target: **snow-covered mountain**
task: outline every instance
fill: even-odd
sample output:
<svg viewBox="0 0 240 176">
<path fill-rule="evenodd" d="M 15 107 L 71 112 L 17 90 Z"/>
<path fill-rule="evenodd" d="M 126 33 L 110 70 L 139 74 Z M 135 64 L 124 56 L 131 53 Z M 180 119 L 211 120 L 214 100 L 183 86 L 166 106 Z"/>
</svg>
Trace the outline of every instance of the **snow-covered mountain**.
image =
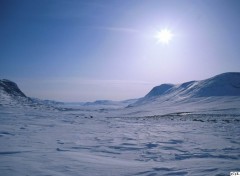
<svg viewBox="0 0 240 176">
<path fill-rule="evenodd" d="M 111 105 L 117 103 L 117 102 L 109 100 L 97 100 L 93 102 L 87 102 L 82 105 L 86 106 L 90 106 L 103 105 Z"/>
<path fill-rule="evenodd" d="M 42 107 L 62 109 L 66 108 L 71 109 L 88 111 L 93 110 L 101 112 L 107 112 L 114 116 L 112 110 L 119 110 L 118 116 L 145 116 L 180 112 L 213 111 L 217 111 L 226 109 L 228 110 L 240 111 L 240 73 L 235 73 L 224 73 L 205 80 L 197 81 L 192 81 L 176 85 L 172 84 L 164 84 L 154 87 L 148 94 L 141 98 L 122 101 L 100 100 L 93 102 L 81 103 L 73 104 L 42 100 L 27 97 L 18 87 L 15 83 L 8 80 L 0 80 L 0 105 L 5 105 L 13 107 L 20 105 L 37 108 Z"/>
<path fill-rule="evenodd" d="M 17 84 L 11 81 L 6 79 L 2 79 L 1 81 L 0 79 L 0 106 L 11 107 L 15 108 L 16 107 L 23 107 L 28 108 L 26 107 L 40 108 L 51 109 L 55 106 L 63 103 L 50 100 L 42 100 L 35 98 L 31 98 L 25 95 L 20 89 L 17 85 Z"/>
<path fill-rule="evenodd" d="M 81 104 L 84 106 L 92 106 L 107 107 L 112 107 L 119 108 L 128 106 L 130 104 L 134 103 L 139 99 L 130 99 L 121 101 L 103 100 L 99 100 L 92 102 L 88 102 Z"/>
<path fill-rule="evenodd" d="M 22 97 L 26 98 L 26 95 L 18 88 L 17 84 L 11 81 L 6 79 L 2 79 L 1 81 L 0 79 L 0 86 L 1 94 L 4 94 L 2 93 L 9 95 L 9 96 L 18 97 Z"/>
<path fill-rule="evenodd" d="M 5 106 L 10 106 L 14 107 L 19 105 L 20 104 L 25 104 L 31 102 L 31 99 L 26 96 L 19 88 L 16 83 L 15 83 L 11 81 L 6 79 L 2 79 L 1 81 L 0 79 L 0 105 Z"/>
<path fill-rule="evenodd" d="M 220 97 L 231 96 L 240 96 L 240 73 L 234 72 L 230 72 L 228 73 L 224 73 L 205 80 L 197 81 L 193 81 L 187 82 L 180 84 L 175 85 L 173 84 L 163 84 L 159 86 L 154 87 L 147 95 L 142 98 L 141 98 L 135 103 L 131 104 L 131 106 L 133 106 L 145 104 L 153 102 L 157 100 L 157 99 L 161 99 L 163 101 L 175 101 L 179 99 L 184 100 L 182 99 L 187 99 L 205 97 L 217 97 L 222 96 Z"/>
<path fill-rule="evenodd" d="M 24 94 L 17 85 L 17 84 L 11 81 L 6 79 L 2 79 L 1 81 L 0 79 L 0 106 L 11 107 L 27 107 L 40 108 L 40 109 L 44 108 L 50 109 L 48 108 L 63 109 L 67 108 L 76 109 L 85 109 L 89 110 L 89 108 L 92 109 L 116 109 L 125 107 L 132 103 L 133 103 L 138 99 L 133 99 L 121 101 L 103 100 L 98 100 L 94 102 L 88 102 L 70 103 L 66 103 L 50 100 L 43 100 L 36 98 L 29 97 Z"/>
</svg>

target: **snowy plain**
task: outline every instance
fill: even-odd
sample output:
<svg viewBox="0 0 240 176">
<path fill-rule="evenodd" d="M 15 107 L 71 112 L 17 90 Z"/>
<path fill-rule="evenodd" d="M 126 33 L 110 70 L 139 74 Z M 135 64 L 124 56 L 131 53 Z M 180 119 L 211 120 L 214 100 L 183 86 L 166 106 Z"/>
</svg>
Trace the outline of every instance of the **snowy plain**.
<svg viewBox="0 0 240 176">
<path fill-rule="evenodd" d="M 6 92 L 6 88 L 0 88 L 0 176 L 7 176 L 43 176 L 52 175 L 61 176 L 65 175 L 74 176 L 79 176 L 91 175 L 95 176 L 126 175 L 152 176 L 159 175 L 168 176 L 172 175 L 181 176 L 197 176 L 208 175 L 221 176 L 230 175 L 230 171 L 240 171 L 240 96 L 232 96 L 194 97 L 190 99 L 178 98 L 171 102 L 171 94 L 132 101 L 128 107 L 123 102 L 111 104 L 84 104 L 50 103 L 45 104 L 39 100 L 32 100 L 11 90 Z"/>
<path fill-rule="evenodd" d="M 240 154 L 240 115 L 199 114 L 195 115 L 187 114 L 166 115 L 161 117 L 129 118 L 111 118 L 85 115 L 80 115 L 74 111 L 61 112 L 50 110 L 45 111 L 34 109 L 36 110 L 11 109 L 1 108 L 0 115 L 1 119 L 0 142 L 0 175 L 69 175 L 167 175 L 229 175 L 230 171 L 239 170 Z"/>
</svg>

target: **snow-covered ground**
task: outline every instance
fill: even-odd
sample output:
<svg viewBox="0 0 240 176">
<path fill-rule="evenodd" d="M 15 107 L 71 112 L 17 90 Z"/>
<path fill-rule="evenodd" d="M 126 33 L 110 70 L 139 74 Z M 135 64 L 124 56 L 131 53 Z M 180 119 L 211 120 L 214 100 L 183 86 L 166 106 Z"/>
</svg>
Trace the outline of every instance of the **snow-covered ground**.
<svg viewBox="0 0 240 176">
<path fill-rule="evenodd" d="M 111 118 L 86 115 L 84 112 L 76 111 L 61 111 L 13 108 L 8 108 L 0 107 L 0 118 L 1 122 L 0 127 L 0 175 L 4 176 L 8 175 L 17 176 L 35 175 L 39 176 L 48 175 L 70 175 L 74 176 L 85 175 L 175 175 L 229 175 L 229 172 L 239 170 L 240 154 L 240 115 L 200 114 L 191 114 L 183 113 L 152 117 L 138 118 Z"/>
<path fill-rule="evenodd" d="M 165 85 L 157 86 L 144 97 L 137 100 L 129 100 L 121 102 L 109 101 L 98 101 L 91 103 L 61 103 L 30 98 L 20 91 L 16 84 L 7 80 L 0 80 L 0 176 L 45 176 L 50 175 L 63 176 L 67 175 L 74 176 L 97 175 L 101 176 L 120 175 L 126 175 L 153 176 L 157 175 L 196 176 L 209 175 L 220 176 L 229 175 L 231 171 L 240 171 L 240 96 L 239 92 L 240 75 L 231 73 L 214 77 L 207 80 L 190 82 L 179 85 Z"/>
</svg>

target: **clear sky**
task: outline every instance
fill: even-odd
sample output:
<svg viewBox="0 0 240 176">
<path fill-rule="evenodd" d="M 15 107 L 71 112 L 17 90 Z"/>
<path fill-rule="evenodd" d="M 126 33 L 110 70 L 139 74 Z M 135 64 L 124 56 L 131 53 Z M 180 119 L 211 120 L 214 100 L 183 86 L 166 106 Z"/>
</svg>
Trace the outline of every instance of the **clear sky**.
<svg viewBox="0 0 240 176">
<path fill-rule="evenodd" d="M 201 80 L 225 72 L 240 72 L 240 0 L 129 0 L 0 0 L 0 78 L 9 79 L 16 82 L 28 96 L 44 99 L 51 99 L 65 101 L 90 101 L 101 99 L 119 100 L 142 97 L 154 86 L 164 83 L 179 83 L 192 80 Z M 172 40 L 166 45 L 157 42 L 155 36 L 160 30 L 168 28 L 173 34 Z"/>
</svg>

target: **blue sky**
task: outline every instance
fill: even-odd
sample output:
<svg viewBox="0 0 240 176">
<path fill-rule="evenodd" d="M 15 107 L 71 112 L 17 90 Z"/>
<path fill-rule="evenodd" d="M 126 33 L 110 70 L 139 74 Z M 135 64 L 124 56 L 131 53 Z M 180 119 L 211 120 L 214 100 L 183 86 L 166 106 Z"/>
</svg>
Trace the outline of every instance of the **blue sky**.
<svg viewBox="0 0 240 176">
<path fill-rule="evenodd" d="M 84 0 L 0 0 L 0 77 L 15 81 L 28 96 L 65 101 L 92 101 L 98 99 L 105 99 L 120 100 L 144 96 L 152 87 L 164 83 L 180 83 L 186 81 L 204 79 L 225 72 L 240 72 L 240 1 L 236 0 L 188 0 L 161 0 Z M 171 30 L 174 36 L 171 42 L 167 45 L 157 43 L 155 36 L 157 32 L 165 28 Z"/>
</svg>

